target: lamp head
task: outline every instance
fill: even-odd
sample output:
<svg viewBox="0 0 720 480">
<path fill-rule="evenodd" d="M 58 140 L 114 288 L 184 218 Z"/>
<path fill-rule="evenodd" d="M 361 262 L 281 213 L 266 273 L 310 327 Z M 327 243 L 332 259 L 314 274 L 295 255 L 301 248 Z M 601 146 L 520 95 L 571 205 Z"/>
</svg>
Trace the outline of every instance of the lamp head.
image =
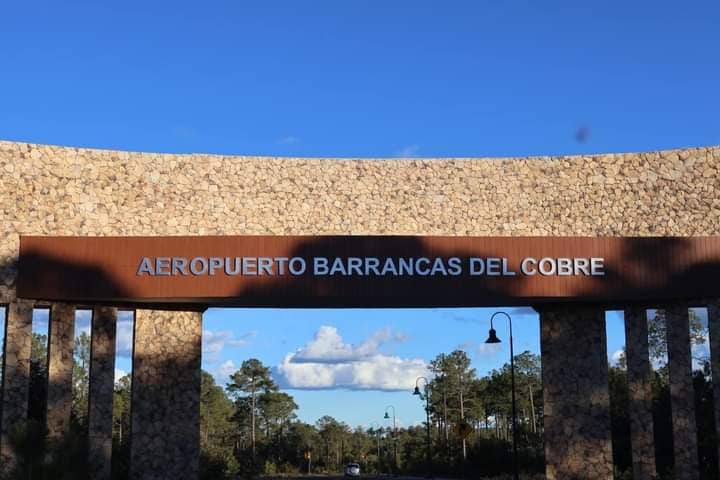
<svg viewBox="0 0 720 480">
<path fill-rule="evenodd" d="M 487 344 L 494 344 L 501 343 L 501 340 L 497 337 L 495 328 L 494 330 L 492 327 L 489 331 L 489 336 L 487 340 L 484 342 Z"/>
<path fill-rule="evenodd" d="M 388 413 L 387 412 L 386 410 L 384 417 L 384 419 L 389 419 L 390 417 Z"/>
<path fill-rule="evenodd" d="M 417 396 L 421 395 L 421 393 L 419 388 L 416 384 L 414 391 L 413 390 L 413 395 L 419 395 Z"/>
</svg>

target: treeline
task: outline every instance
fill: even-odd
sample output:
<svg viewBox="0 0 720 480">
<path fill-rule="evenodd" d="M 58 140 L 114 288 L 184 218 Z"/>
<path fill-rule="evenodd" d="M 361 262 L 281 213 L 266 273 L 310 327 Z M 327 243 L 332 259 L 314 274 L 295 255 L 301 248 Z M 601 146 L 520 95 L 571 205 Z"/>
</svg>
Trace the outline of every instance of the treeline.
<svg viewBox="0 0 720 480">
<path fill-rule="evenodd" d="M 256 359 L 245 360 L 224 388 L 216 384 L 210 374 L 203 371 L 201 405 L 202 470 L 208 479 L 222 476 L 289 473 L 341 473 L 343 466 L 350 462 L 359 462 L 364 473 L 375 474 L 386 473 L 423 474 L 431 471 L 437 474 L 475 476 L 497 475 L 512 470 L 510 370 L 509 364 L 480 379 L 470 365 L 470 360 L 465 352 L 459 350 L 437 356 L 431 363 L 431 378 L 426 387 L 420 382 L 421 394 L 427 394 L 430 420 L 430 457 L 428 463 L 427 424 L 394 429 L 390 426 L 352 427 L 330 416 L 324 416 L 311 425 L 296 418 L 297 405 L 291 395 L 279 391 L 267 367 Z M 521 470 L 538 473 L 543 471 L 542 440 L 542 399 L 539 356 L 525 352 L 515 357 L 520 457 Z M 426 401 L 418 397 L 418 409 L 424 410 Z M 379 412 L 385 405 L 378 405 Z"/>
<path fill-rule="evenodd" d="M 202 371 L 200 410 L 201 476 L 206 479 L 247 478 L 260 474 L 301 473 L 340 473 L 348 462 L 360 462 L 363 474 L 425 474 L 429 472 L 449 477 L 479 478 L 512 472 L 510 364 L 479 378 L 465 352 L 459 350 L 438 356 L 430 362 L 429 383 L 419 382 L 419 393 L 428 396 L 430 456 L 428 460 L 428 424 L 393 429 L 391 420 L 378 419 L 373 427 L 353 427 L 327 415 L 308 425 L 296 417 L 298 406 L 292 396 L 279 390 L 267 367 L 256 359 L 246 359 L 225 385 L 217 385 L 209 373 Z M 0 473 L 0 478 L 52 479 L 87 479 L 87 422 L 90 337 L 82 332 L 76 339 L 73 372 L 73 399 L 70 435 L 56 441 L 47 441 L 45 427 L 47 387 L 47 337 L 33 333 L 30 372 L 29 422 L 22 431 L 12 432 L 8 439 L 18 458 L 14 471 Z M 515 357 L 520 470 L 528 474 L 544 473 L 543 443 L 543 408 L 540 357 L 525 351 Z M 660 479 L 674 479 L 672 423 L 668 369 L 664 364 L 667 354 L 663 315 L 661 311 L 648 322 L 651 360 L 656 367 L 652 375 L 652 399 L 657 466 Z M 708 358 L 696 352 L 695 362 L 704 368 L 693 373 L 701 479 L 719 479 L 712 388 Z M 613 452 L 616 480 L 632 479 L 628 388 L 624 357 L 617 364 L 609 366 L 609 382 Z M 113 424 L 113 479 L 126 480 L 129 471 L 131 376 L 124 376 L 115 385 Z M 691 317 L 691 338 L 694 344 L 704 343 L 707 332 L 694 313 Z M 417 395 L 418 409 L 425 409 L 426 400 Z M 384 405 L 377 405 L 377 411 L 382 413 Z"/>
</svg>

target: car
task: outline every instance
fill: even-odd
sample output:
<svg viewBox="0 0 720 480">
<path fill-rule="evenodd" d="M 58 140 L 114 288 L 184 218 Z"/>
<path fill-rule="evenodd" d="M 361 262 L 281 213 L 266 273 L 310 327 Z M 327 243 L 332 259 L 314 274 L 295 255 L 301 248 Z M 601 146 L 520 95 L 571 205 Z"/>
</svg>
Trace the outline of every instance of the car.
<svg viewBox="0 0 720 480">
<path fill-rule="evenodd" d="M 357 463 L 350 463 L 346 465 L 345 470 L 345 476 L 354 477 L 359 477 L 360 475 L 360 465 Z"/>
</svg>

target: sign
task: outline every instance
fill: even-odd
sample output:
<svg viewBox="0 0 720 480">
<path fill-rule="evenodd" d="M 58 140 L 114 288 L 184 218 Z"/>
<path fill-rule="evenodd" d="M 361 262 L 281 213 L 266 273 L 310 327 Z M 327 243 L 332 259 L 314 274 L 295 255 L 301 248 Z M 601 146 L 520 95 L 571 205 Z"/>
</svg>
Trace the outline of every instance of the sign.
<svg viewBox="0 0 720 480">
<path fill-rule="evenodd" d="M 392 307 L 532 305 L 562 301 L 655 301 L 666 299 L 720 297 L 720 237 L 656 238 L 586 237 L 424 237 L 402 236 L 226 236 L 176 237 L 52 237 L 21 236 L 17 296 L 34 299 L 81 302 L 170 303 L 249 306 Z"/>
</svg>

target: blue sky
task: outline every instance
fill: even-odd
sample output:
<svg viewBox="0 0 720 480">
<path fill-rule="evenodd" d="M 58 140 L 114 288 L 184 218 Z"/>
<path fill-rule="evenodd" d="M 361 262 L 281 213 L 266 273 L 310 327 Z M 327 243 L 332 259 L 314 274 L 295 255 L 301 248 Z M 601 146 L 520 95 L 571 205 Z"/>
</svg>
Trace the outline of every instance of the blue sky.
<svg viewBox="0 0 720 480">
<path fill-rule="evenodd" d="M 644 150 L 720 143 L 719 89 L 720 3 L 714 0 L 686 2 L 656 0 L 587 2 L 565 1 L 404 1 L 382 2 L 338 1 L 129 1 L 118 3 L 88 1 L 26 1 L 5 3 L 0 34 L 0 138 L 66 145 L 153 151 L 314 156 L 496 156 Z M 574 134 L 585 126 L 590 134 L 580 143 Z"/>
<path fill-rule="evenodd" d="M 27 1 L 4 4 L 0 32 L 0 139 L 130 150 L 320 157 L 493 156 L 618 152 L 720 144 L 720 61 L 720 4 L 716 1 L 496 2 L 474 1 L 442 2 L 422 0 L 384 2 L 336 1 L 155 1 L 151 2 Z M 479 372 L 500 366 L 508 356 L 505 342 L 499 351 L 480 351 L 478 343 L 486 335 L 489 310 L 456 311 L 211 310 L 206 314 L 204 366 L 217 374 L 224 364 L 255 356 L 277 370 L 289 353 L 301 356 L 329 342 L 347 355 L 370 352 L 397 369 L 465 344 Z M 386 404 L 394 404 L 403 423 L 419 422 L 423 410 L 407 392 L 358 391 L 349 389 L 291 390 L 301 405 L 300 417 L 310 422 L 327 411 L 352 424 L 378 422 Z M 537 317 L 517 312 L 517 350 L 539 350 Z M 131 317 L 123 314 L 118 337 L 118 370 L 130 371 Z M 622 348 L 622 321 L 616 313 L 608 315 L 609 354 Z M 342 371 L 330 379 L 345 383 L 356 374 Z M 292 370 L 296 383 L 303 372 Z"/>
</svg>

